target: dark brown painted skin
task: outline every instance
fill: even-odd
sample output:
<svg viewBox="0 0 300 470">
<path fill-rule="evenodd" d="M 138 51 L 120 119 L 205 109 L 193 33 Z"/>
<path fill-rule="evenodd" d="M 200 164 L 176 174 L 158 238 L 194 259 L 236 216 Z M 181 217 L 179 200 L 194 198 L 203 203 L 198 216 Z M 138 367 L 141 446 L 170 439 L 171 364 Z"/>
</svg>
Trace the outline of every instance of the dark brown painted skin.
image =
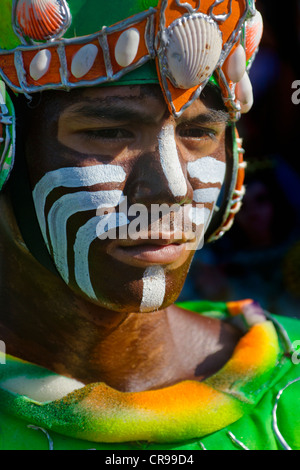
<svg viewBox="0 0 300 470">
<path fill-rule="evenodd" d="M 114 246 L 112 241 L 92 243 L 91 251 L 90 272 L 96 294 L 101 300 L 92 303 L 78 288 L 72 275 L 68 287 L 61 279 L 36 261 L 24 245 L 11 208 L 9 194 L 2 194 L 0 200 L 1 219 L 0 223 L 1 277 L 2 281 L 0 290 L 1 314 L 0 338 L 6 343 L 8 353 L 43 366 L 86 383 L 102 381 L 121 391 L 137 391 L 158 388 L 186 379 L 202 380 L 222 367 L 231 355 L 241 333 L 227 324 L 183 310 L 173 304 L 180 293 L 193 255 L 192 251 L 183 251 L 178 260 L 166 266 L 166 295 L 161 310 L 149 313 L 138 313 L 142 292 L 142 277 L 146 267 L 123 263 L 111 256 Z M 177 122 L 170 116 L 162 96 L 156 87 L 123 87 L 91 89 L 70 93 L 49 93 L 30 114 L 29 130 L 26 149 L 29 172 L 32 188 L 47 172 L 68 166 L 86 166 L 109 163 L 121 165 L 127 173 L 126 181 L 113 189 L 122 189 L 131 203 L 138 202 L 148 205 L 154 203 L 183 204 L 192 201 L 193 190 L 206 186 L 188 178 L 186 167 L 189 161 L 209 155 L 225 162 L 225 122 L 223 114 L 212 110 L 199 100 L 192 105 Z M 176 142 L 181 165 L 187 182 L 187 194 L 181 198 L 174 198 L 158 165 L 157 137 L 162 127 L 172 124 L 176 131 Z M 129 107 L 135 114 L 134 118 L 125 116 L 109 124 L 100 117 L 103 100 L 109 99 L 120 112 Z M 68 239 L 71 244 L 79 227 L 95 214 L 77 214 L 68 226 Z M 112 184 L 96 185 L 92 190 L 112 189 Z M 109 128 L 109 138 L 102 136 Z M 69 255 L 70 268 L 73 261 Z M 91 116 L 87 116 L 87 107 Z"/>
</svg>

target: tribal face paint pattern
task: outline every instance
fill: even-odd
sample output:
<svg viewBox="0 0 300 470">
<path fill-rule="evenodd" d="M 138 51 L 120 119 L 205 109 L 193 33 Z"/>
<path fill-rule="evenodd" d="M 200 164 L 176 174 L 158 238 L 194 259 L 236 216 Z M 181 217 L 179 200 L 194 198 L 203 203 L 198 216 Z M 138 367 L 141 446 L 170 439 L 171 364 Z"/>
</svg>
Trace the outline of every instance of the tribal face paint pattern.
<svg viewBox="0 0 300 470">
<path fill-rule="evenodd" d="M 69 219 L 77 213 L 102 208 L 115 208 L 121 201 L 124 193 L 120 190 L 86 191 L 82 190 L 64 195 L 55 202 L 46 217 L 45 210 L 47 198 L 53 190 L 60 187 L 81 189 L 98 184 L 109 183 L 122 183 L 127 175 L 121 166 L 111 165 L 97 165 L 88 167 L 63 168 L 47 173 L 38 183 L 34 189 L 33 196 L 37 214 L 43 237 L 50 253 L 52 248 L 53 259 L 58 270 L 65 282 L 69 282 L 68 246 L 67 237 L 67 224 Z M 75 275 L 78 286 L 90 297 L 96 299 L 90 279 L 88 260 L 88 256 L 91 243 L 97 238 L 97 226 L 105 216 L 93 218 L 78 230 L 74 247 L 75 257 Z"/>
<path fill-rule="evenodd" d="M 193 243 L 173 262 L 162 261 L 134 264 L 131 259 L 127 262 L 116 256 L 116 250 L 123 250 L 117 235 L 115 243 L 105 237 L 109 229 L 129 226 L 133 216 L 123 213 L 122 202 L 127 196 L 129 206 L 140 197 L 139 192 L 146 197 L 145 208 L 152 202 L 171 205 L 177 201 L 181 207 L 188 201 L 188 207 L 184 208 L 191 221 L 203 232 L 217 199 L 222 177 L 216 178 L 214 167 L 221 163 L 213 157 L 202 157 L 199 161 L 187 162 L 204 154 L 201 133 L 194 123 L 194 118 L 206 113 L 205 107 L 196 103 L 192 112 L 186 116 L 185 127 L 166 117 L 164 101 L 154 93 L 143 93 L 139 90 L 105 90 L 100 88 L 79 93 L 72 104 L 61 99 L 59 111 L 53 109 L 52 127 L 45 124 L 45 117 L 49 118 L 49 102 L 43 104 L 40 118 L 34 125 L 42 130 L 38 145 L 29 145 L 28 156 L 34 183 L 33 197 L 42 234 L 49 251 L 62 278 L 73 290 L 83 293 L 98 304 L 110 308 L 127 308 L 143 311 L 157 310 L 179 294 L 192 257 Z M 223 149 L 222 137 L 218 137 L 217 144 L 211 143 L 212 155 Z M 187 128 L 197 133 L 197 145 L 190 146 Z M 37 158 L 42 162 L 41 166 L 36 166 Z M 211 168 L 204 164 L 211 159 Z M 143 203 L 143 195 L 139 201 Z"/>
<path fill-rule="evenodd" d="M 83 188 L 102 183 L 120 183 L 125 180 L 126 174 L 121 166 L 109 165 L 99 165 L 90 167 L 76 168 L 63 168 L 46 174 L 36 186 L 33 192 L 33 197 L 40 226 L 46 244 L 53 257 L 56 266 L 65 283 L 69 282 L 68 244 L 67 237 L 67 225 L 69 218 L 80 212 L 92 210 L 98 211 L 105 208 L 116 208 L 124 198 L 122 190 L 84 191 Z M 78 229 L 73 249 L 74 253 L 74 272 L 77 285 L 91 299 L 97 300 L 90 277 L 89 256 L 90 246 L 94 240 L 104 234 L 107 224 L 110 229 L 120 227 L 129 223 L 125 213 L 112 213 L 93 217 Z M 143 291 L 141 305 L 141 311 L 150 311 L 159 308 L 163 303 L 165 292 L 165 277 L 163 267 L 154 266 L 146 269 L 143 279 Z M 69 193 L 59 198 L 51 207 L 46 217 L 45 213 L 46 201 L 51 192 L 58 187 L 83 189 L 73 193 Z"/>
<path fill-rule="evenodd" d="M 206 186 L 199 189 L 195 189 L 193 192 L 193 201 L 198 204 L 203 204 L 206 206 L 202 209 L 195 208 L 193 215 L 193 220 L 202 219 L 202 221 L 204 216 L 204 229 L 206 230 L 210 221 L 224 181 L 226 169 L 226 165 L 224 162 L 220 161 L 215 158 L 210 156 L 206 156 L 192 162 L 189 162 L 187 167 L 189 176 L 198 180 L 201 184 L 205 184 Z M 204 214 L 200 213 L 204 210 Z"/>
<path fill-rule="evenodd" d="M 187 192 L 187 185 L 186 180 L 183 174 L 181 165 L 179 159 L 175 138 L 175 134 L 174 127 L 171 125 L 163 127 L 158 137 L 160 159 L 162 168 L 165 176 L 168 182 L 170 190 L 174 196 L 185 196 Z"/>
<path fill-rule="evenodd" d="M 163 304 L 165 293 L 165 274 L 164 269 L 160 266 L 151 266 L 145 270 L 143 281 L 143 296 L 140 308 L 141 312 L 149 312 L 153 311 L 157 309 Z"/>
</svg>

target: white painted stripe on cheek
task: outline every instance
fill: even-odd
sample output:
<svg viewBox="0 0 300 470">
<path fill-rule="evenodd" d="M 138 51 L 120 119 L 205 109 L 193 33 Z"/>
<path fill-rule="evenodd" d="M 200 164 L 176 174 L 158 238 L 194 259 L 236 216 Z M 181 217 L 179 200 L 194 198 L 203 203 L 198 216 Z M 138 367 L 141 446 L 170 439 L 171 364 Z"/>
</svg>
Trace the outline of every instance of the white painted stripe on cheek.
<svg viewBox="0 0 300 470">
<path fill-rule="evenodd" d="M 123 195 L 122 191 L 116 190 L 114 191 L 110 191 L 88 192 L 84 191 L 68 194 L 62 197 L 54 203 L 48 215 L 49 235 L 52 246 L 54 260 L 57 268 L 65 282 L 68 283 L 69 279 L 67 244 L 67 222 L 71 216 L 80 212 L 99 209 L 102 207 L 114 207 L 118 205 Z"/>
<path fill-rule="evenodd" d="M 37 215 L 42 233 L 49 250 L 49 247 L 46 235 L 46 223 L 44 211 L 47 197 L 55 188 L 64 187 L 72 188 L 92 186 L 98 184 L 113 182 L 120 183 L 125 180 L 126 174 L 122 167 L 117 165 L 95 165 L 87 167 L 78 167 L 62 168 L 48 173 L 38 182 L 33 191 L 33 197 Z"/>
<path fill-rule="evenodd" d="M 76 236 L 76 240 L 74 246 L 74 252 L 75 256 L 74 260 L 75 270 L 75 276 L 78 287 L 89 297 L 93 299 L 97 299 L 95 293 L 91 283 L 89 266 L 88 261 L 89 252 L 91 243 L 95 240 L 96 236 L 96 229 L 99 222 L 99 217 L 97 216 L 88 221 L 84 226 L 79 229 Z"/>
<path fill-rule="evenodd" d="M 165 274 L 164 269 L 160 266 L 149 266 L 145 271 L 143 278 L 143 292 L 142 301 L 140 307 L 140 312 L 149 312 L 154 311 L 159 309 L 164 301 L 166 285 Z"/>
<path fill-rule="evenodd" d="M 198 189 L 194 191 L 193 195 L 193 199 L 195 202 L 204 204 L 207 203 L 216 203 L 220 193 L 220 189 L 218 188 L 201 188 L 203 189 Z"/>
<path fill-rule="evenodd" d="M 127 225 L 129 222 L 125 214 L 116 214 L 115 213 L 102 216 L 97 216 L 91 219 L 83 226 L 78 230 L 74 246 L 74 252 L 75 278 L 78 286 L 86 295 L 92 299 L 98 299 L 93 288 L 90 276 L 89 257 L 90 246 L 95 239 L 104 233 L 103 227 L 106 225 L 102 222 L 109 222 L 110 229 L 119 227 L 123 225 Z"/>
<path fill-rule="evenodd" d="M 159 146 L 160 159 L 163 171 L 166 178 L 168 182 L 170 190 L 175 197 L 180 196 L 185 196 L 187 192 L 187 184 L 182 169 L 179 159 L 175 138 L 174 129 L 172 125 L 163 128 L 160 133 L 158 138 Z"/>
<path fill-rule="evenodd" d="M 208 156 L 207 157 L 203 157 L 193 162 L 189 162 L 188 167 L 188 172 L 191 178 L 196 178 L 203 183 L 218 183 L 222 185 L 224 181 L 226 169 L 226 164 L 212 157 Z"/>
<path fill-rule="evenodd" d="M 205 229 L 206 227 L 211 215 L 211 211 L 207 208 L 202 207 L 200 208 L 196 207 L 192 207 L 189 212 L 189 215 L 191 222 L 198 226 L 199 225 L 204 224 Z"/>
</svg>

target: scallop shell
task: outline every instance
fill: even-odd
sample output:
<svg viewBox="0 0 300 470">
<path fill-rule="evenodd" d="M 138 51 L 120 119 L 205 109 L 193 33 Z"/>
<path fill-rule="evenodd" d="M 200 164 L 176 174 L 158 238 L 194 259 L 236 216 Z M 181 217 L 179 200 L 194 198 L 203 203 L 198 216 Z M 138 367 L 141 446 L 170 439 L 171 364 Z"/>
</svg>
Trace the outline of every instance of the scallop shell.
<svg viewBox="0 0 300 470">
<path fill-rule="evenodd" d="M 263 22 L 262 17 L 259 11 L 256 11 L 256 15 L 246 22 L 245 29 L 245 40 L 246 60 L 251 59 L 258 47 L 262 37 L 263 31 Z"/>
<path fill-rule="evenodd" d="M 195 14 L 174 21 L 167 30 L 168 42 L 166 46 L 166 54 L 169 77 L 175 87 L 185 89 L 192 88 L 201 84 L 207 80 L 213 73 L 219 61 L 222 50 L 222 35 L 217 24 L 207 16 L 202 14 Z"/>
<path fill-rule="evenodd" d="M 19 0 L 16 6 L 15 12 L 16 22 L 19 30 L 24 36 L 34 40 L 45 40 L 60 36 L 65 32 L 69 25 L 71 20 L 70 10 L 65 0 Z"/>
</svg>

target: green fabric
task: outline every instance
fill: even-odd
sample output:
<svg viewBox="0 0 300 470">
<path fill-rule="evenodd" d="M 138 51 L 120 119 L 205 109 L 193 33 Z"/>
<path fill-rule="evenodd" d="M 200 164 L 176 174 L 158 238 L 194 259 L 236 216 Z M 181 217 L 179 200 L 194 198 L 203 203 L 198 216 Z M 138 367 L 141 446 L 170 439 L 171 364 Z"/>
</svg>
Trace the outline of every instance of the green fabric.
<svg viewBox="0 0 300 470">
<path fill-rule="evenodd" d="M 300 450 L 300 402 L 300 381 L 294 381 L 300 377 L 300 366 L 292 363 L 291 359 L 283 355 L 273 371 L 268 386 L 262 393 L 258 404 L 236 422 L 218 431 L 198 439 L 173 443 L 158 444 L 141 442 L 135 442 L 116 444 L 105 444 L 70 438 L 54 431 L 32 427 L 32 422 L 22 418 L 22 411 L 15 416 L 8 413 L 8 407 L 3 394 L 0 403 L 0 450 L 46 450 L 51 448 L 55 450 L 70 449 L 129 450 L 200 450 L 204 448 L 211 450 L 232 450 L 240 448 L 238 444 L 232 441 L 229 432 L 249 450 L 276 450 L 282 448 L 273 430 L 272 414 L 275 405 L 278 392 L 284 389 L 280 398 L 277 409 L 278 427 L 284 439 L 292 449 Z M 226 303 L 192 302 L 181 305 L 198 313 L 220 318 L 228 317 Z M 285 329 L 292 342 L 300 338 L 300 321 L 289 318 L 276 317 Z M 0 378 L 5 376 L 5 365 L 0 365 Z M 16 368 L 23 367 L 17 359 L 12 366 Z"/>
<path fill-rule="evenodd" d="M 147 10 L 151 7 L 156 7 L 158 3 L 158 0 L 132 0 L 128 1 L 120 0 L 113 0 L 111 3 L 106 0 L 68 0 L 68 2 L 72 16 L 72 25 L 66 33 L 64 37 L 70 38 L 87 35 L 101 30 L 102 26 L 110 26 L 129 17 Z"/>
</svg>

